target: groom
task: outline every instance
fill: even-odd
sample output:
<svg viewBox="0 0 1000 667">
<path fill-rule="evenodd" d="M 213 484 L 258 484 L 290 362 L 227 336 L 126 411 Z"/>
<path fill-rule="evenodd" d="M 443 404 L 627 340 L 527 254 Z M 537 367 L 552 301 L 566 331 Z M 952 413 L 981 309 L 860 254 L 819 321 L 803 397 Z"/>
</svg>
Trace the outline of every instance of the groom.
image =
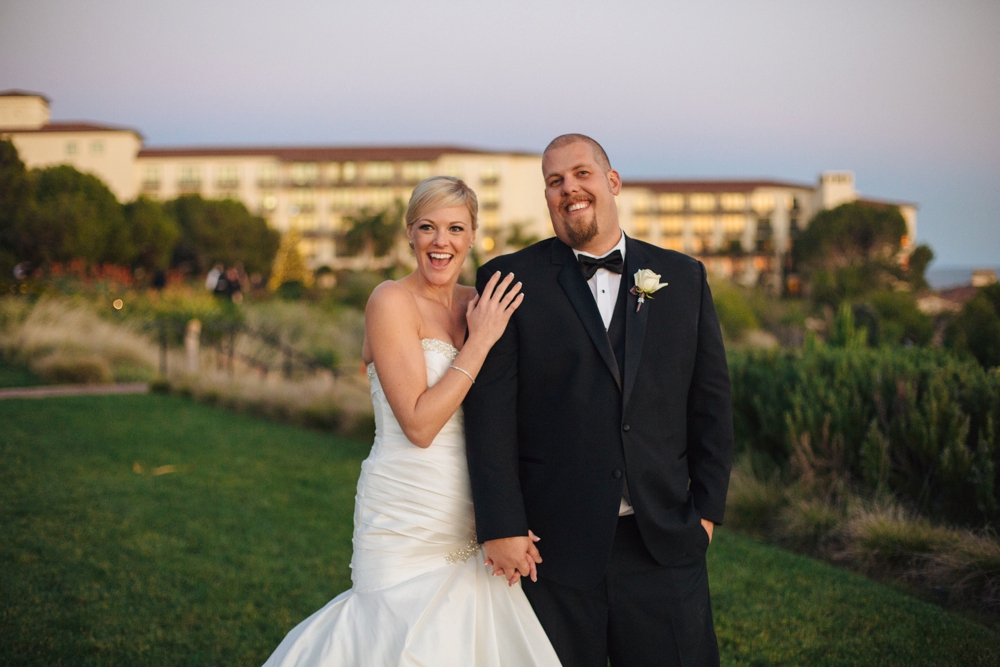
<svg viewBox="0 0 1000 667">
<path fill-rule="evenodd" d="M 537 583 L 524 578 L 524 591 L 565 667 L 605 667 L 609 656 L 613 665 L 718 665 L 719 658 L 710 605 L 705 556 L 714 526 L 723 520 L 733 447 L 730 383 L 722 339 L 703 265 L 693 258 L 628 238 L 620 230 L 615 199 L 622 182 L 600 145 L 589 137 L 570 133 L 553 139 L 542 156 L 545 192 L 555 236 L 481 267 L 476 284 L 480 291 L 494 271 L 513 272 L 527 296 L 486 361 L 464 404 L 469 464 L 478 534 L 487 555 L 508 579 L 526 575 L 539 554 L 528 534 L 529 528 L 541 538 Z M 641 295 L 634 290 L 634 275 L 643 268 L 659 275 L 659 290 Z"/>
</svg>

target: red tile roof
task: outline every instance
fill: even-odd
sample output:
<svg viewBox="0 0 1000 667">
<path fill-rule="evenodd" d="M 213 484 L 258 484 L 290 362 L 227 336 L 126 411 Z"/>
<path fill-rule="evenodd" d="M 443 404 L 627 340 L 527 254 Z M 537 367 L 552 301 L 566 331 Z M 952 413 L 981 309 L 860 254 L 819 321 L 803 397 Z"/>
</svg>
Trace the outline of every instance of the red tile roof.
<svg viewBox="0 0 1000 667">
<path fill-rule="evenodd" d="M 9 89 L 0 91 L 0 97 L 41 97 L 46 103 L 50 103 L 50 100 L 44 94 L 18 89 Z"/>
<path fill-rule="evenodd" d="M 970 285 L 965 285 L 937 291 L 936 295 L 945 300 L 963 305 L 974 297 L 980 288 Z"/>
<path fill-rule="evenodd" d="M 453 146 L 397 146 L 285 147 L 261 146 L 257 147 L 207 147 L 145 148 L 140 151 L 139 157 L 151 158 L 200 157 L 227 157 L 260 156 L 274 157 L 284 162 L 391 161 L 403 160 L 408 161 L 434 160 L 445 154 L 536 155 L 524 152 L 484 150 Z"/>
<path fill-rule="evenodd" d="M 141 139 L 142 135 L 138 131 L 131 128 L 78 121 L 70 121 L 66 122 L 61 122 L 49 123 L 39 128 L 6 128 L 0 127 L 0 131 L 10 133 L 47 133 L 70 132 L 97 132 L 120 131 L 131 132 Z"/>
<path fill-rule="evenodd" d="M 715 192 L 733 192 L 748 193 L 758 188 L 775 187 L 815 190 L 815 185 L 765 179 L 748 179 L 746 180 L 629 180 L 623 182 L 623 187 L 645 188 L 658 193 L 664 193 L 681 192 L 685 193 L 702 192 L 710 193 Z"/>
</svg>

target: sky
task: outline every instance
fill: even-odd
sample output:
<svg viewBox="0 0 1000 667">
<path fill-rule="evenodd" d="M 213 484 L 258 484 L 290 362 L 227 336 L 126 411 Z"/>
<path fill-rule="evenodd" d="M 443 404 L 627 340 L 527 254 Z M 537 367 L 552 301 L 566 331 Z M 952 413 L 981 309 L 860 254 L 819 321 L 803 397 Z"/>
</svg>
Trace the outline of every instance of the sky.
<svg viewBox="0 0 1000 667">
<path fill-rule="evenodd" d="M 287 0 L 281 3 L 252 0 L 87 0 L 0 0 L 0 87 L 41 91 L 51 99 L 53 119 L 98 121 L 138 128 L 148 145 L 347 144 L 452 144 L 539 152 L 554 135 L 581 131 L 601 141 L 623 178 L 769 177 L 812 183 L 823 169 L 854 170 L 858 191 L 869 196 L 918 203 L 918 240 L 934 248 L 937 266 L 1000 265 L 1000 2 L 993 0 L 770 1 L 766 0 L 511 2 Z"/>
</svg>

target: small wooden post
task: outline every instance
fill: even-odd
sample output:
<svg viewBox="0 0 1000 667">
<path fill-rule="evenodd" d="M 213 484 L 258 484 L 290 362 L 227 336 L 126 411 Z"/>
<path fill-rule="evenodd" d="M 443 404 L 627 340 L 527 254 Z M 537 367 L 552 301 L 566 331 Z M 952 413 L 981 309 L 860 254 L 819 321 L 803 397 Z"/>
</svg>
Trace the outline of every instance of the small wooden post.
<svg viewBox="0 0 1000 667">
<path fill-rule="evenodd" d="M 194 374 L 198 373 L 200 369 L 200 340 L 201 324 L 198 319 L 191 319 L 187 325 L 185 339 L 185 344 L 187 367 L 188 372 Z"/>
<path fill-rule="evenodd" d="M 161 377 L 166 378 L 167 374 L 167 324 L 165 320 L 160 320 L 160 373 Z"/>
</svg>

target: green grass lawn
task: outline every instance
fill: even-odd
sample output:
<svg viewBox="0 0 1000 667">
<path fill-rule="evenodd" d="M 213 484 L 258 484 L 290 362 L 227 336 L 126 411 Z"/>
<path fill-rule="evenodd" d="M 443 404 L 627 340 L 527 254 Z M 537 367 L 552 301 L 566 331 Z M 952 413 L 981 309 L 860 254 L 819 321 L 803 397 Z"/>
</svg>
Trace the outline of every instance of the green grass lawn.
<svg viewBox="0 0 1000 667">
<path fill-rule="evenodd" d="M 327 435 L 232 414 L 173 397 L 152 395 L 0 400 L 0 665 L 259 665 L 292 626 L 348 586 L 354 483 L 368 446 Z M 850 573 L 721 530 L 709 553 L 717 628 L 725 665 L 1000 665 L 1000 635 L 966 619 Z"/>
</svg>

